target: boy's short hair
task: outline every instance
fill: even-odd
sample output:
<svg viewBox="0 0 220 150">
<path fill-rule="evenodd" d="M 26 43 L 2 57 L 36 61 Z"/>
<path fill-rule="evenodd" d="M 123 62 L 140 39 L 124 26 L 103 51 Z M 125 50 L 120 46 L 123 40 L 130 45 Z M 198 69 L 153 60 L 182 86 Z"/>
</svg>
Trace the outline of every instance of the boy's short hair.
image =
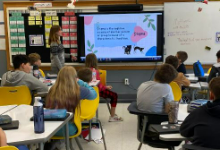
<svg viewBox="0 0 220 150">
<path fill-rule="evenodd" d="M 178 73 L 174 67 L 168 64 L 164 64 L 160 66 L 157 71 L 155 75 L 155 80 L 159 82 L 160 83 L 165 83 L 169 84 L 171 82 L 177 77 Z"/>
<path fill-rule="evenodd" d="M 17 56 L 16 54 L 14 58 L 13 59 L 13 65 L 14 69 L 19 69 L 22 63 L 26 64 L 31 62 L 30 61 L 30 60 L 28 56 L 27 55 L 23 55 L 19 54 Z"/>
<path fill-rule="evenodd" d="M 167 57 L 166 56 L 165 62 L 166 64 L 170 64 L 171 65 L 176 69 L 178 68 L 179 64 L 178 58 L 172 55 L 171 55 Z"/>
<path fill-rule="evenodd" d="M 216 53 L 216 56 L 219 60 L 220 56 L 220 50 Z"/>
<path fill-rule="evenodd" d="M 87 83 L 92 81 L 92 72 L 90 68 L 83 68 L 79 70 L 77 75 L 79 76 L 77 77 L 85 82 L 87 82 Z"/>
<path fill-rule="evenodd" d="M 186 61 L 188 58 L 188 54 L 184 51 L 178 51 L 177 54 L 178 59 L 180 59 L 182 63 Z"/>
<path fill-rule="evenodd" d="M 220 89 L 220 77 L 216 77 L 214 78 L 210 81 L 209 86 L 210 91 L 214 94 L 215 98 L 216 99 L 220 99 L 220 91 L 219 93 Z"/>
<path fill-rule="evenodd" d="M 27 56 L 30 58 L 30 64 L 33 65 L 34 65 L 35 62 L 39 60 L 41 60 L 41 56 L 37 53 L 32 53 Z"/>
</svg>

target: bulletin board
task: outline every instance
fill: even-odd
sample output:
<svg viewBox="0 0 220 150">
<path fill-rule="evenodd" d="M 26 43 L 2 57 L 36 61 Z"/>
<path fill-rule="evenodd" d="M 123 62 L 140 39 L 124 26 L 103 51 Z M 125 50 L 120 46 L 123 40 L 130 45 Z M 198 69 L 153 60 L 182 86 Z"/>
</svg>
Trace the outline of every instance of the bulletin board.
<svg viewBox="0 0 220 150">
<path fill-rule="evenodd" d="M 31 11 L 26 8 L 28 7 L 23 7 L 21 8 L 8 8 L 7 10 L 8 22 L 8 26 L 7 30 L 8 34 L 8 41 L 9 41 L 8 45 L 9 50 L 10 62 L 12 62 L 13 57 L 17 54 L 23 54 L 27 55 L 31 53 L 38 53 L 41 57 L 42 65 L 48 65 L 50 62 L 50 46 L 48 43 L 50 28 L 54 25 L 58 25 L 62 27 L 63 35 L 60 40 L 63 45 L 65 49 L 65 53 L 69 53 L 73 55 L 73 56 L 77 56 L 77 23 L 75 14 L 75 10 L 69 10 L 66 8 L 55 8 L 47 10 L 42 9 Z M 72 63 L 70 56 L 66 58 L 66 63 Z"/>
</svg>

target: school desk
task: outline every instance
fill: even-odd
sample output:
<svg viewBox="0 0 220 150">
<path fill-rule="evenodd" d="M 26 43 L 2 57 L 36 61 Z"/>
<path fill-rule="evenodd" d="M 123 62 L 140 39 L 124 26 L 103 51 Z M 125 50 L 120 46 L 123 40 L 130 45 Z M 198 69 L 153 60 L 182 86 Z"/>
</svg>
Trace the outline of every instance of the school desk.
<svg viewBox="0 0 220 150">
<path fill-rule="evenodd" d="M 19 129 L 11 130 L 5 130 L 6 135 L 7 139 L 7 143 L 10 145 L 23 145 L 35 143 L 40 143 L 40 150 L 44 150 L 44 143 L 48 141 L 51 137 L 55 135 L 55 133 L 65 126 L 66 128 L 65 139 L 67 150 L 69 150 L 69 133 L 68 122 L 73 118 L 73 114 L 71 113 L 70 112 L 70 116 L 63 121 L 45 121 L 45 132 L 40 134 L 36 134 L 34 131 L 34 122 L 29 120 L 33 115 L 33 106 L 27 105 L 18 105 L 20 106 L 16 107 L 5 114 L 9 115 L 13 120 L 19 120 Z"/>
</svg>

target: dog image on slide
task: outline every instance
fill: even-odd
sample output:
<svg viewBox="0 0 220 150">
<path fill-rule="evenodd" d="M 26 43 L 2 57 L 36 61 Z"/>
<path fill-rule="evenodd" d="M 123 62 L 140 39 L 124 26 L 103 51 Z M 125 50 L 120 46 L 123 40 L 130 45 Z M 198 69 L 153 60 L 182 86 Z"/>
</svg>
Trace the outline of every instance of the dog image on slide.
<svg viewBox="0 0 220 150">
<path fill-rule="evenodd" d="M 125 46 L 121 47 L 124 49 L 124 54 L 125 54 L 129 55 L 131 51 L 132 46 L 130 45 Z"/>
<path fill-rule="evenodd" d="M 135 54 L 137 50 L 138 50 L 143 53 L 144 48 L 143 48 L 136 46 L 135 45 L 134 50 Z"/>
</svg>

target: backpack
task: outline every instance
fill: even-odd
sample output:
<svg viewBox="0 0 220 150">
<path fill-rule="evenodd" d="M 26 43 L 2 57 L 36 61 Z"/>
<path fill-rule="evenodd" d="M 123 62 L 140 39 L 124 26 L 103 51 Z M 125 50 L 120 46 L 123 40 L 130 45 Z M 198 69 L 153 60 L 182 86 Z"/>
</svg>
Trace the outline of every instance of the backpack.
<svg viewBox="0 0 220 150">
<path fill-rule="evenodd" d="M 204 77 L 204 70 L 200 62 L 198 61 L 193 64 L 193 68 L 195 76 L 200 77 Z"/>
</svg>

